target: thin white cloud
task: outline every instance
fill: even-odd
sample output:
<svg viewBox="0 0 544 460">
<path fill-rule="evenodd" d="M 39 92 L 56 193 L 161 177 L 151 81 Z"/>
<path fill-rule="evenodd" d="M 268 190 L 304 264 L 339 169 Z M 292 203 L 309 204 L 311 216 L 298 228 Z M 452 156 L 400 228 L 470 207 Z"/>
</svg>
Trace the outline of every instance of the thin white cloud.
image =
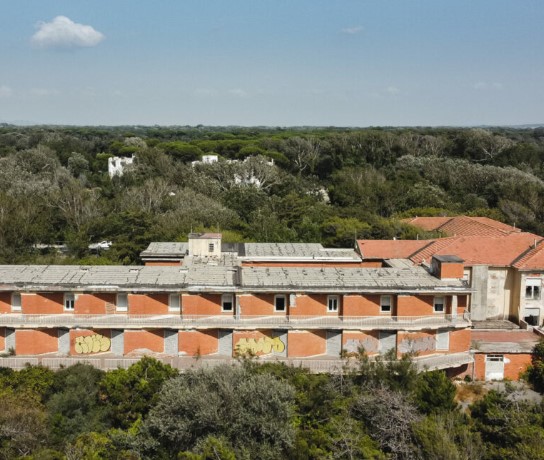
<svg viewBox="0 0 544 460">
<path fill-rule="evenodd" d="M 30 94 L 34 96 L 43 97 L 58 95 L 59 91 L 55 89 L 39 88 L 33 88 L 30 90 Z"/>
<path fill-rule="evenodd" d="M 198 88 L 194 90 L 194 94 L 197 96 L 206 97 L 215 95 L 218 92 L 214 89 L 204 88 Z"/>
<path fill-rule="evenodd" d="M 57 16 L 50 22 L 41 22 L 37 24 L 37 32 L 32 36 L 31 41 L 35 46 L 42 48 L 66 48 L 89 47 L 98 45 L 105 37 L 102 33 L 94 29 L 93 26 L 76 23 L 67 17 L 63 16 Z"/>
<path fill-rule="evenodd" d="M 0 98 L 7 98 L 12 96 L 13 95 L 13 91 L 12 88 L 6 85 L 0 85 Z"/>
<path fill-rule="evenodd" d="M 400 93 L 400 89 L 395 86 L 390 86 L 386 88 L 386 92 L 391 95 L 396 95 Z"/>
<path fill-rule="evenodd" d="M 499 82 L 495 82 L 477 81 L 473 86 L 474 89 L 479 90 L 502 90 L 503 88 L 503 84 Z"/>
<path fill-rule="evenodd" d="M 363 27 L 361 26 L 352 26 L 354 27 L 349 27 L 341 29 L 341 32 L 345 34 L 352 35 L 354 35 L 360 33 L 363 29 Z"/>
<path fill-rule="evenodd" d="M 234 88 L 236 89 L 231 89 L 227 92 L 230 94 L 239 97 L 247 97 L 248 95 L 248 94 L 245 90 L 238 88 Z"/>
</svg>

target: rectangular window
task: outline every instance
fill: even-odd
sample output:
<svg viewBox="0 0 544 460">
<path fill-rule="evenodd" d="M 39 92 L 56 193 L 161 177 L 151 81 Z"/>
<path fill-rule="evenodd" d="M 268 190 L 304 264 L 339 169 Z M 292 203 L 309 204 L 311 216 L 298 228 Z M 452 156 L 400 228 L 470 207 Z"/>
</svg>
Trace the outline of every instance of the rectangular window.
<svg viewBox="0 0 544 460">
<path fill-rule="evenodd" d="M 231 294 L 223 294 L 221 300 L 222 307 L 222 311 L 227 312 L 233 311 L 233 295 Z"/>
<path fill-rule="evenodd" d="M 116 305 L 116 310 L 119 311 L 128 311 L 128 294 L 127 294 L 121 293 L 123 294 L 117 294 Z"/>
<path fill-rule="evenodd" d="M 209 243 L 208 248 L 208 252 L 213 253 L 214 251 L 214 243 Z"/>
<path fill-rule="evenodd" d="M 333 295 L 335 296 L 328 296 L 327 301 L 327 311 L 330 312 L 338 312 L 339 306 L 339 300 L 338 296 Z"/>
<path fill-rule="evenodd" d="M 392 310 L 392 299 L 390 295 L 382 295 L 380 298 L 380 312 L 383 313 L 390 313 Z"/>
<path fill-rule="evenodd" d="M 11 300 L 11 307 L 12 311 L 21 311 L 21 294 L 19 293 L 12 293 Z"/>
<path fill-rule="evenodd" d="M 284 295 L 276 295 L 274 299 L 274 304 L 276 313 L 277 312 L 284 312 L 286 309 L 286 296 Z"/>
<path fill-rule="evenodd" d="M 435 313 L 444 313 L 445 311 L 445 297 L 441 296 L 439 297 L 434 297 L 433 307 Z"/>
<path fill-rule="evenodd" d="M 169 310 L 179 312 L 181 307 L 180 296 L 179 294 L 170 294 L 169 297 Z"/>
<path fill-rule="evenodd" d="M 541 278 L 526 278 L 526 283 L 525 300 L 539 300 L 541 296 Z"/>
<path fill-rule="evenodd" d="M 75 295 L 73 294 L 68 293 L 64 295 L 64 310 L 67 311 L 74 311 L 75 305 Z"/>
</svg>

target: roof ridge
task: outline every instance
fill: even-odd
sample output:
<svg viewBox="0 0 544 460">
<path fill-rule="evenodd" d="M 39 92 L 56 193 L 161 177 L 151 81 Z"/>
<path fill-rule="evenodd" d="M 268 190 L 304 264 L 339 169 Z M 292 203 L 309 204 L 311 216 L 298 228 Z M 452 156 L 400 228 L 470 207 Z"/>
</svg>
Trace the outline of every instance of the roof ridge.
<svg viewBox="0 0 544 460">
<path fill-rule="evenodd" d="M 520 266 L 520 262 L 526 262 L 534 256 L 538 252 L 544 247 L 543 243 L 544 239 L 536 240 L 535 238 L 535 244 L 523 252 L 513 261 L 511 265 L 516 267 Z M 533 253 L 535 254 L 530 254 Z"/>
</svg>

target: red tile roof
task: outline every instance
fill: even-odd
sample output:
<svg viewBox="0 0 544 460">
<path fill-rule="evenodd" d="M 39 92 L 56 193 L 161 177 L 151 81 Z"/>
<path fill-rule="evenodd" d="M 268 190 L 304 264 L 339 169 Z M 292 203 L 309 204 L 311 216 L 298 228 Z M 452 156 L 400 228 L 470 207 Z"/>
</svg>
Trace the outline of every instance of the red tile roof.
<svg viewBox="0 0 544 460">
<path fill-rule="evenodd" d="M 513 233 L 499 237 L 466 236 L 458 237 L 454 237 L 436 240 L 434 243 L 418 253 L 411 256 L 411 260 L 419 264 L 423 258 L 428 261 L 434 255 L 455 255 L 463 259 L 466 266 L 476 265 L 505 266 L 512 266 L 515 261 L 523 254 L 534 245 L 535 241 L 542 241 L 542 237 L 529 233 Z"/>
<path fill-rule="evenodd" d="M 410 258 L 416 265 L 425 262 L 429 262 L 433 255 L 455 255 L 463 259 L 466 266 L 478 265 L 503 266 L 512 266 L 515 262 L 519 262 L 521 257 L 534 246 L 535 242 L 542 242 L 543 238 L 534 234 L 522 232 L 517 232 L 499 236 L 488 237 L 484 236 L 461 236 L 427 240 L 359 240 L 358 245 L 364 259 Z M 544 251 L 542 251 L 533 259 L 535 266 L 542 262 L 540 266 L 544 269 Z"/>
<path fill-rule="evenodd" d="M 427 231 L 439 231 L 450 236 L 500 236 L 512 233 L 519 233 L 520 229 L 494 220 L 486 217 L 478 217 L 458 216 L 456 217 L 417 217 L 409 219 L 404 219 L 404 221 L 410 224 L 421 228 Z"/>
<path fill-rule="evenodd" d="M 432 240 L 358 240 L 357 242 L 360 252 L 365 259 L 381 259 L 404 258 L 409 258 L 413 254 L 429 244 Z"/>
<path fill-rule="evenodd" d="M 520 270 L 540 270 L 544 269 L 544 245 L 541 240 L 534 244 L 533 243 L 533 247 L 523 254 L 514 262 L 513 266 Z"/>
</svg>

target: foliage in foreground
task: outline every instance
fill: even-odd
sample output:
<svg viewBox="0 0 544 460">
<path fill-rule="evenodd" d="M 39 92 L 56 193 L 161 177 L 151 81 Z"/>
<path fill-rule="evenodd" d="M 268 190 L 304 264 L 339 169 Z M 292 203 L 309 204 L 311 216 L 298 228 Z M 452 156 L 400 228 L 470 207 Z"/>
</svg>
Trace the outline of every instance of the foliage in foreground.
<svg viewBox="0 0 544 460">
<path fill-rule="evenodd" d="M 0 368 L 0 459 L 159 459 L 177 458 L 186 460 L 275 458 L 310 459 L 329 458 L 491 460 L 508 458 L 543 459 L 544 405 L 522 401 L 516 392 L 489 392 L 463 413 L 454 402 L 455 388 L 442 371 L 417 373 L 409 356 L 399 360 L 389 356 L 375 361 L 362 357 L 357 368 L 342 375 L 310 374 L 307 370 L 274 363 L 260 364 L 252 359 L 236 365 L 189 371 L 182 374 L 151 358 L 146 358 L 128 369 L 105 372 L 80 364 L 54 372 L 41 367 L 31 367 L 18 371 Z"/>
</svg>

